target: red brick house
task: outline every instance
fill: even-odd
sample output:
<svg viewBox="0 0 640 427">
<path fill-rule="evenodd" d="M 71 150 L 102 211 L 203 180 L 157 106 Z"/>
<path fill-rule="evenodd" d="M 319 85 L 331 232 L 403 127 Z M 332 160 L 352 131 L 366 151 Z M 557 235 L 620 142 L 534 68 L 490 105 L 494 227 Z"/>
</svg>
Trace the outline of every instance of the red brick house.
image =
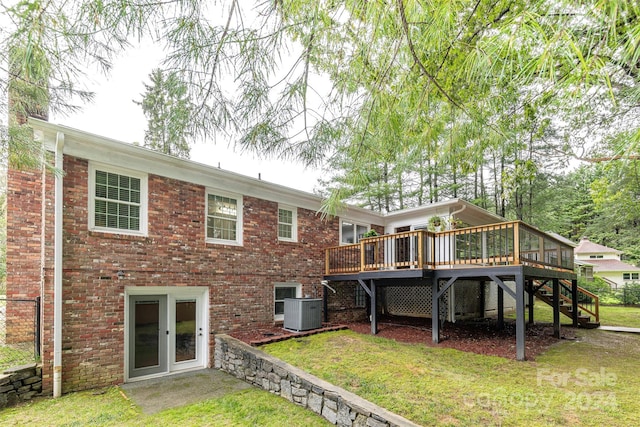
<svg viewBox="0 0 640 427">
<path fill-rule="evenodd" d="M 438 287 L 443 279 L 449 288 L 456 280 L 473 282 L 473 286 L 457 288 L 458 301 L 485 299 L 504 306 L 503 289 L 517 302 L 519 321 L 524 322 L 524 289 L 534 293 L 532 277 L 576 279 L 572 272 L 549 273 L 550 268 L 565 268 L 573 257 L 563 245 L 532 247 L 551 238 L 518 222 L 505 223 L 503 219 L 463 201 L 455 200 L 383 215 L 356 207 L 348 207 L 337 217 L 323 218 L 318 214 L 323 200 L 315 195 L 65 127 L 34 119 L 31 123 L 36 138 L 44 144 L 59 173 L 48 170 L 8 171 L 7 258 L 7 297 L 41 298 L 43 392 L 55 394 L 114 384 L 210 366 L 213 355 L 213 334 L 273 324 L 282 320 L 284 297 L 325 297 L 324 279 L 338 292 L 327 292 L 325 317 L 335 321 L 367 316 L 367 306 L 373 306 L 372 328 L 380 299 L 374 291 L 375 279 L 387 287 L 383 310 L 409 314 L 425 309 L 411 305 L 424 300 L 438 317 L 438 297 L 449 295 L 448 320 L 465 311 L 479 312 L 482 317 L 489 308 L 485 303 L 467 309 L 454 300 L 448 289 Z M 453 219 L 473 228 L 439 233 L 426 231 L 430 217 Z M 498 259 L 490 245 L 499 241 L 512 254 Z M 370 228 L 387 235 L 376 240 L 360 240 Z M 500 267 L 485 278 L 479 279 L 478 267 Z M 482 253 L 472 256 L 460 249 L 475 244 Z M 524 336 L 518 331 L 519 358 L 524 358 Z M 544 268 L 521 270 L 533 261 Z M 421 254 L 420 260 L 412 264 L 409 253 Z M 431 249 L 422 251 L 428 236 Z M 514 281 L 513 292 L 503 281 Z M 489 282 L 498 284 L 485 292 Z"/>
<path fill-rule="evenodd" d="M 325 248 L 339 243 L 339 218 L 322 220 L 317 213 L 322 199 L 310 194 L 60 126 L 33 119 L 32 126 L 63 174 L 56 177 L 51 171 L 8 171 L 8 297 L 31 298 L 42 295 L 42 360 L 45 393 L 54 388 L 54 366 L 58 366 L 63 392 L 117 383 L 151 375 L 208 366 L 213 344 L 212 334 L 273 323 L 281 317 L 282 299 L 289 296 L 321 296 Z M 347 216 L 370 228 L 377 215 L 352 207 Z M 165 336 L 152 333 L 159 327 L 167 329 Z M 150 354 L 148 349 L 160 347 L 167 350 Z M 55 339 L 56 325 L 61 336 Z"/>
</svg>

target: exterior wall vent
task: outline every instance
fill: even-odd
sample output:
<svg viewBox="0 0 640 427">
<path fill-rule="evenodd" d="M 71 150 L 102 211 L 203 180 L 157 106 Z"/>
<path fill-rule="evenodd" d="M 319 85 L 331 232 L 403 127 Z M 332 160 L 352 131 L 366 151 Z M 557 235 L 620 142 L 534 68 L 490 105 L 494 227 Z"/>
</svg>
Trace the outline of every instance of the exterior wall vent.
<svg viewBox="0 0 640 427">
<path fill-rule="evenodd" d="M 284 329 L 296 331 L 303 331 L 321 328 L 322 299 L 288 298 L 284 300 Z"/>
</svg>

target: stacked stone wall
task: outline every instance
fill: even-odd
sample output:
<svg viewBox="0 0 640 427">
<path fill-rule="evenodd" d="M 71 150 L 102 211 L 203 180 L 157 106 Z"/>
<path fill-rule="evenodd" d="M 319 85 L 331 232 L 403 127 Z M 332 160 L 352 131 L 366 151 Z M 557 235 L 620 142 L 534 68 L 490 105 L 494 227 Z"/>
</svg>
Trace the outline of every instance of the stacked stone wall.
<svg viewBox="0 0 640 427">
<path fill-rule="evenodd" d="M 30 400 L 35 397 L 41 395 L 42 387 L 42 371 L 41 367 L 35 364 L 31 364 L 6 370 L 0 376 L 0 408 L 14 405 L 18 403 Z"/>
<path fill-rule="evenodd" d="M 333 385 L 229 336 L 220 334 L 215 337 L 215 367 L 251 384 L 287 399 L 316 413 L 335 425 L 349 427 L 367 426 L 371 427 L 418 426 L 406 419 L 341 388 Z"/>
</svg>

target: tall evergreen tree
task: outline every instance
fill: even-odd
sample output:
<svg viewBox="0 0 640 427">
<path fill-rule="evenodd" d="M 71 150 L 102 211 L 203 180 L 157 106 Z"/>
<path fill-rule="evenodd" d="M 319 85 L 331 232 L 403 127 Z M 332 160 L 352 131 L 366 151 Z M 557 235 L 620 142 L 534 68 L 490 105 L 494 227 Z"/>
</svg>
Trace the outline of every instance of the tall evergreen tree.
<svg viewBox="0 0 640 427">
<path fill-rule="evenodd" d="M 141 106 L 148 121 L 148 125 L 145 134 L 144 146 L 163 153 L 183 158 L 189 158 L 190 152 L 189 139 L 192 135 L 190 129 L 190 118 L 192 107 L 187 91 L 186 85 L 180 80 L 176 73 L 166 73 L 161 69 L 154 69 L 149 76 L 152 84 L 145 84 L 145 91 L 141 102 L 133 101 Z"/>
</svg>

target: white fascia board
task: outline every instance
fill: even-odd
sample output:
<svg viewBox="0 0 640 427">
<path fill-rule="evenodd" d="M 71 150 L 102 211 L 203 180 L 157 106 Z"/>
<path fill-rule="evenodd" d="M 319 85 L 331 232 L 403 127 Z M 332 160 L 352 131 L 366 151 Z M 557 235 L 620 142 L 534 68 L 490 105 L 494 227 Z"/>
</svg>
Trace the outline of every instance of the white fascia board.
<svg viewBox="0 0 640 427">
<path fill-rule="evenodd" d="M 472 210 L 483 216 L 493 219 L 497 222 L 503 222 L 506 220 L 499 216 L 477 206 L 465 200 L 459 199 L 452 199 L 444 201 L 438 202 L 419 206 L 389 213 L 385 217 L 389 223 L 400 221 L 405 221 L 413 219 L 436 215 L 444 216 L 448 215 L 465 206 L 465 209 Z"/>
<path fill-rule="evenodd" d="M 436 215 L 441 216 L 448 216 L 451 211 L 451 207 L 461 203 L 461 201 L 457 199 L 452 199 L 452 200 L 424 205 L 392 212 L 385 215 L 385 224 L 390 227 L 399 226 L 414 225 L 420 223 L 426 223 L 429 217 Z"/>
</svg>

